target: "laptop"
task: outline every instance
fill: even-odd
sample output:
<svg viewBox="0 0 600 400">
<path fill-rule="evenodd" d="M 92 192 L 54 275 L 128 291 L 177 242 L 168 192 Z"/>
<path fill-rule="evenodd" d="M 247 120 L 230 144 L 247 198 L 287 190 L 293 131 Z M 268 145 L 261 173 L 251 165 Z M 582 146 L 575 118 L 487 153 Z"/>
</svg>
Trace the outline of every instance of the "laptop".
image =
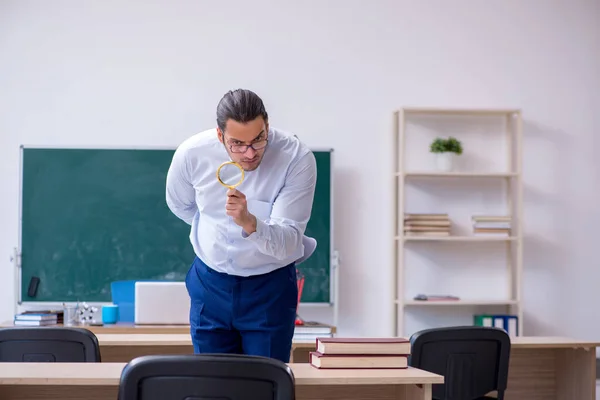
<svg viewBox="0 0 600 400">
<path fill-rule="evenodd" d="M 134 318 L 135 324 L 144 325 L 189 325 L 190 298 L 186 288 L 185 282 L 153 281 L 140 281 L 135 283 L 135 314 Z"/>
</svg>

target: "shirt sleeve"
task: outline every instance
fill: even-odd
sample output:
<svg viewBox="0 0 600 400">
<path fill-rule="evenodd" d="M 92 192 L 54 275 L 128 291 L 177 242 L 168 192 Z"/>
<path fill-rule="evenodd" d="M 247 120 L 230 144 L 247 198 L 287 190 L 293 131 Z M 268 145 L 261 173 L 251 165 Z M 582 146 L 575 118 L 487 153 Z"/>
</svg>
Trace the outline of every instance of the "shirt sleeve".
<svg viewBox="0 0 600 400">
<path fill-rule="evenodd" d="M 256 231 L 249 235 L 242 231 L 242 237 L 255 243 L 260 251 L 279 260 L 283 260 L 293 255 L 301 245 L 304 232 L 311 215 L 317 176 L 316 161 L 313 153 L 309 150 L 305 155 L 298 159 L 290 168 L 284 185 L 274 202 L 269 220 L 257 220 Z"/>
<path fill-rule="evenodd" d="M 168 171 L 166 181 L 166 203 L 173 214 L 182 220 L 191 225 L 193 219 L 197 211 L 197 207 L 195 201 L 195 190 L 191 182 L 187 162 L 184 151 L 179 147 L 175 153 Z"/>
</svg>

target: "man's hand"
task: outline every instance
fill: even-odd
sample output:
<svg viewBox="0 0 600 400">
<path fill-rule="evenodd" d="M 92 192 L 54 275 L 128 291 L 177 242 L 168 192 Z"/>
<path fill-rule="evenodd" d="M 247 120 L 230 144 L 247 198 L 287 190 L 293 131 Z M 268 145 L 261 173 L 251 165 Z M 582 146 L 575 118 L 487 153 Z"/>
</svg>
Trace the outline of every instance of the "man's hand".
<svg viewBox="0 0 600 400">
<path fill-rule="evenodd" d="M 241 192 L 236 189 L 230 189 L 227 191 L 226 214 L 232 217 L 234 222 L 238 225 L 249 235 L 256 231 L 256 217 L 248 211 L 247 206 L 246 196 Z"/>
</svg>

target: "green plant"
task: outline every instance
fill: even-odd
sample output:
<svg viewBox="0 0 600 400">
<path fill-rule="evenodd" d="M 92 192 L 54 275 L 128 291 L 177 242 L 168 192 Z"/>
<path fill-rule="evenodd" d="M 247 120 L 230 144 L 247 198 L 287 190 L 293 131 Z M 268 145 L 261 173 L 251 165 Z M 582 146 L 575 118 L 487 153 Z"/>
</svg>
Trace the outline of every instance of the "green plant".
<svg viewBox="0 0 600 400">
<path fill-rule="evenodd" d="M 433 153 L 454 152 L 458 155 L 462 154 L 463 150 L 462 143 L 452 136 L 446 139 L 441 138 L 437 138 L 431 143 L 430 147 L 430 151 Z"/>
</svg>

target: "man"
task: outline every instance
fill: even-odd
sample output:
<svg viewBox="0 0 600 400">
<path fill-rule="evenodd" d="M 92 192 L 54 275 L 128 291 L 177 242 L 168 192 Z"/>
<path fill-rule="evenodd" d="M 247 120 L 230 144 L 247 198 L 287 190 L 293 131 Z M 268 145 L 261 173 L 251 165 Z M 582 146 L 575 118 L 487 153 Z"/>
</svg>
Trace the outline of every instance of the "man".
<svg viewBox="0 0 600 400">
<path fill-rule="evenodd" d="M 191 300 L 190 320 L 192 341 L 196 353 L 236 353 L 266 356 L 289 362 L 298 298 L 295 262 L 304 256 L 303 235 L 311 213 L 317 173 L 314 154 L 294 136 L 269 127 L 268 116 L 261 98 L 247 89 L 227 92 L 217 106 L 217 128 L 200 133 L 184 141 L 175 152 L 167 177 L 166 202 L 176 216 L 191 225 L 190 238 L 196 257 L 186 277 L 186 284 Z M 245 180 L 235 189 L 227 189 L 217 181 L 216 172 L 220 164 L 230 160 L 238 162 L 245 170 Z"/>
</svg>

